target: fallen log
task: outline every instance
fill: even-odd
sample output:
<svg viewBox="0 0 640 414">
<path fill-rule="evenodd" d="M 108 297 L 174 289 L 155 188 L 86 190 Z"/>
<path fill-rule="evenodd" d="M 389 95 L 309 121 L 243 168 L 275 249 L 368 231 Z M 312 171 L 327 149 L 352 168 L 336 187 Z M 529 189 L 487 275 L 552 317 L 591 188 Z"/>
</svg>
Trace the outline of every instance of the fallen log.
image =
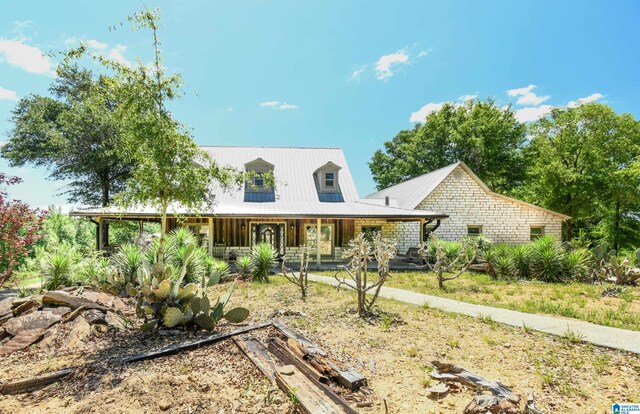
<svg viewBox="0 0 640 414">
<path fill-rule="evenodd" d="M 0 388 L 0 394 L 6 395 L 9 394 L 17 394 L 36 389 L 55 382 L 73 373 L 77 369 L 75 366 L 33 378 L 19 380 L 9 383 L 3 384 Z"/>
<path fill-rule="evenodd" d="M 544 414 L 544 412 L 535 406 L 535 398 L 534 393 L 535 392 L 531 391 L 528 396 L 527 399 L 526 410 L 526 414 Z"/>
</svg>

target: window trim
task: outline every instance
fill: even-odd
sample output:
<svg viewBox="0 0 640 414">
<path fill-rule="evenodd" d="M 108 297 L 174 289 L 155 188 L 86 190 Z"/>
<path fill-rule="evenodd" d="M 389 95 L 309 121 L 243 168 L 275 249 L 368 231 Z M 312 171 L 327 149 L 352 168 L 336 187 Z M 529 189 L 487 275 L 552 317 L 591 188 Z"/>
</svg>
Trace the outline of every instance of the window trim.
<svg viewBox="0 0 640 414">
<path fill-rule="evenodd" d="M 265 188 L 264 183 L 264 174 L 266 174 L 262 171 L 257 171 L 255 172 L 254 181 L 254 186 L 260 189 L 261 189 Z M 258 182 L 260 179 L 261 183 L 259 185 Z"/>
<path fill-rule="evenodd" d="M 324 173 L 324 183 L 326 188 L 335 188 L 335 172 L 331 171 L 327 171 L 325 172 Z M 331 174 L 331 178 L 327 177 Z M 328 183 L 331 182 L 331 184 Z"/>
<path fill-rule="evenodd" d="M 544 237 L 545 233 L 545 225 L 530 225 L 530 233 L 529 231 L 530 241 L 531 241 L 535 240 L 539 238 Z M 538 229 L 540 230 L 540 234 L 534 234 L 533 231 L 534 229 Z"/>
<path fill-rule="evenodd" d="M 475 224 L 473 225 L 467 225 L 467 236 L 478 236 L 483 234 L 483 227 L 484 226 Z M 478 233 L 470 233 L 471 228 L 472 229 L 478 229 Z"/>
</svg>

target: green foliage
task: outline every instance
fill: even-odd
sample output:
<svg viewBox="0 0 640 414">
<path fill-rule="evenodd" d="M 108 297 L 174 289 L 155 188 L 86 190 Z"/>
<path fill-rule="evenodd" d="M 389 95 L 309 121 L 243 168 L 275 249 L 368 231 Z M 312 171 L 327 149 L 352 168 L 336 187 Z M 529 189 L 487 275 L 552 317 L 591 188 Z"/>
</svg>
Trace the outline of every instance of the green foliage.
<svg viewBox="0 0 640 414">
<path fill-rule="evenodd" d="M 253 269 L 253 280 L 268 283 L 269 281 L 269 275 L 271 270 L 275 264 L 276 260 L 276 253 L 274 249 L 270 244 L 264 243 L 259 243 L 252 248 L 251 259 Z"/>
<path fill-rule="evenodd" d="M 129 281 L 133 281 L 136 277 L 140 269 L 145 265 L 146 259 L 140 247 L 132 244 L 125 244 L 119 248 L 115 254 L 111 256 L 110 260 L 114 268 L 120 273 Z"/>
<path fill-rule="evenodd" d="M 237 271 L 241 274 L 245 276 L 251 274 L 253 271 L 253 265 L 252 258 L 249 256 L 241 256 L 236 259 L 236 263 Z"/>
<path fill-rule="evenodd" d="M 74 267 L 73 256 L 60 250 L 52 253 L 46 253 L 41 260 L 41 267 L 42 277 L 44 278 L 43 289 L 50 290 L 54 290 L 59 288 L 70 286 L 72 283 L 73 265 Z"/>
<path fill-rule="evenodd" d="M 167 265 L 163 274 L 147 267 L 140 270 L 145 276 L 139 278 L 140 285 L 136 290 L 136 294 L 139 298 L 136 310 L 139 317 L 146 321 L 141 327 L 145 331 L 161 327 L 172 328 L 180 326 L 189 327 L 198 327 L 210 331 L 214 329 L 217 322 L 223 318 L 232 323 L 240 323 L 248 317 L 249 311 L 244 308 L 235 308 L 224 312 L 233 291 L 233 287 L 212 305 L 206 293 L 206 287 L 217 284 L 221 277 L 215 270 L 209 278 L 201 277 L 200 295 L 197 294 L 197 285 L 193 283 L 182 284 L 187 274 L 188 269 L 196 258 L 196 247 L 192 245 L 183 245 L 179 248 L 184 250 L 181 267 L 176 269 L 177 275 L 176 279 L 170 278 L 174 270 L 172 265 Z"/>
<path fill-rule="evenodd" d="M 566 250 L 562 246 L 553 236 L 545 236 L 536 240 L 531 243 L 531 254 L 532 260 L 531 271 L 532 277 L 538 280 L 546 282 L 560 282 L 565 280 L 564 267 L 566 254 Z"/>
<path fill-rule="evenodd" d="M 517 121 L 511 108 L 502 108 L 489 99 L 485 101 L 471 100 L 462 105 L 445 104 L 440 110 L 430 113 L 422 124 L 418 124 L 413 130 L 402 130 L 390 141 L 384 143 L 384 151 L 377 150 L 369 165 L 379 190 L 459 161 L 463 161 L 492 189 L 499 192 L 508 192 L 522 182 L 524 174 L 524 164 L 520 149 L 525 141 L 525 126 Z"/>
</svg>

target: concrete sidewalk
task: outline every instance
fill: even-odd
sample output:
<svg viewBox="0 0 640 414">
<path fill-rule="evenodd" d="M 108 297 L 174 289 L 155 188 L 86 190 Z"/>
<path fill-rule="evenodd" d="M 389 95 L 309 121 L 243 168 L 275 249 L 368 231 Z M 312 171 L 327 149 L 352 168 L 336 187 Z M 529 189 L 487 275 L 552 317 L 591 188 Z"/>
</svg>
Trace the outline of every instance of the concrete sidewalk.
<svg viewBox="0 0 640 414">
<path fill-rule="evenodd" d="M 640 354 L 640 331 L 634 331 L 603 326 L 574 319 L 526 313 L 505 309 L 473 304 L 389 287 L 382 287 L 379 296 L 421 306 L 427 303 L 429 307 L 466 315 L 474 317 L 489 317 L 497 322 L 518 327 L 526 326 L 534 330 L 555 335 L 562 336 L 569 330 L 582 335 L 585 341 L 598 345 L 622 350 Z M 308 274 L 309 280 L 335 286 L 339 283 L 335 278 L 331 277 Z"/>
</svg>

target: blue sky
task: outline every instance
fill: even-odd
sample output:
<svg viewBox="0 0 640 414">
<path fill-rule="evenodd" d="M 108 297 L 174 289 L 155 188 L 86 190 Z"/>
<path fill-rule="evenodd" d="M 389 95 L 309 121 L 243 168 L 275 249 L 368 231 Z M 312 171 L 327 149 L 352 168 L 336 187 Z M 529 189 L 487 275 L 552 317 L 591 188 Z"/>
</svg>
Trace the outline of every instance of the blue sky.
<svg viewBox="0 0 640 414">
<path fill-rule="evenodd" d="M 491 97 L 501 104 L 513 103 L 522 121 L 534 120 L 554 106 L 573 105 L 581 99 L 606 102 L 619 112 L 630 112 L 639 118 L 640 1 L 615 1 L 416 1 L 189 1 L 146 2 L 151 7 L 160 6 L 163 13 L 162 41 L 167 69 L 180 72 L 186 82 L 185 95 L 173 108 L 177 118 L 192 127 L 198 144 L 219 145 L 336 146 L 343 147 L 361 196 L 375 190 L 367 164 L 375 150 L 401 130 L 407 128 L 446 101 L 460 101 L 470 96 Z M 107 29 L 139 9 L 143 3 L 122 0 L 105 2 L 24 0 L 20 2 L 3 2 L 0 15 L 0 134 L 2 142 L 11 128 L 9 117 L 17 99 L 31 93 L 46 94 L 56 62 L 39 54 L 62 49 L 82 39 L 96 51 L 120 60 L 149 62 L 151 50 L 149 33 L 131 31 L 126 24 L 114 32 Z M 46 181 L 46 169 L 11 168 L 0 159 L 0 171 L 23 176 L 24 183 L 12 189 L 12 195 L 38 206 L 67 203 L 64 198 L 55 195 L 65 183 Z"/>
</svg>

